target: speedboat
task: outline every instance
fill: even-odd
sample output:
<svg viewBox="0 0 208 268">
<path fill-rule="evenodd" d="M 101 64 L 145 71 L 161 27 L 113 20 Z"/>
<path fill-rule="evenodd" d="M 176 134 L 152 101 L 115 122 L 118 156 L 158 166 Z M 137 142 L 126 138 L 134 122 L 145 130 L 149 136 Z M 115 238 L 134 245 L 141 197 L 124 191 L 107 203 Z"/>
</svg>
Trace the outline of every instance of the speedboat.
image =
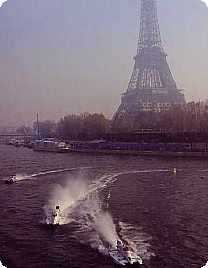
<svg viewBox="0 0 208 268">
<path fill-rule="evenodd" d="M 64 142 L 55 141 L 54 139 L 47 139 L 45 140 L 38 140 L 34 142 L 33 147 L 34 151 L 47 152 L 62 153 L 66 153 L 70 151 L 71 147 Z"/>
<path fill-rule="evenodd" d="M 59 225 L 60 221 L 60 206 L 58 205 L 54 208 L 49 208 L 46 219 L 46 224 L 51 225 Z"/>
<path fill-rule="evenodd" d="M 12 184 L 16 182 L 16 176 L 15 175 L 10 177 L 6 180 L 5 179 L 5 183 L 8 184 Z"/>
<path fill-rule="evenodd" d="M 110 247 L 108 251 L 109 255 L 116 263 L 124 266 L 128 264 L 134 264 L 136 263 L 142 265 L 143 262 L 140 256 L 138 256 L 134 249 L 129 246 L 123 242 L 119 239 L 118 238 L 116 248 L 114 247 Z"/>
</svg>

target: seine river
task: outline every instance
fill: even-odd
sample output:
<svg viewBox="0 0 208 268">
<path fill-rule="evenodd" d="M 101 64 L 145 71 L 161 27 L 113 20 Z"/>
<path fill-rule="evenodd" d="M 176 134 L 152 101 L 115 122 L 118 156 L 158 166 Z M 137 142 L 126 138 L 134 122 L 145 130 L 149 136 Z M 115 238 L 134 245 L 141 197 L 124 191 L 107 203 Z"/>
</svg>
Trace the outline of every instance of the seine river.
<svg viewBox="0 0 208 268">
<path fill-rule="evenodd" d="M 144 262 L 144 267 L 159 268 L 198 268 L 204 266 L 208 258 L 208 159 L 184 159 L 119 156 L 99 156 L 73 153 L 66 154 L 44 153 L 34 152 L 29 149 L 0 145 L 0 260 L 9 268 L 110 268 L 116 266 L 110 258 L 99 251 L 101 233 L 110 240 L 115 232 L 134 245 Z M 57 194 L 69 211 L 63 223 L 54 230 L 46 226 L 44 209 Z M 3 180 L 12 174 L 17 174 L 18 182 L 12 185 L 6 185 Z M 100 215 L 101 211 L 104 218 L 101 227 L 97 228 L 96 215 Z M 90 197 L 81 199 L 76 197 L 82 192 L 86 193 L 90 193 Z M 178 173 L 172 172 L 175 167 Z"/>
</svg>

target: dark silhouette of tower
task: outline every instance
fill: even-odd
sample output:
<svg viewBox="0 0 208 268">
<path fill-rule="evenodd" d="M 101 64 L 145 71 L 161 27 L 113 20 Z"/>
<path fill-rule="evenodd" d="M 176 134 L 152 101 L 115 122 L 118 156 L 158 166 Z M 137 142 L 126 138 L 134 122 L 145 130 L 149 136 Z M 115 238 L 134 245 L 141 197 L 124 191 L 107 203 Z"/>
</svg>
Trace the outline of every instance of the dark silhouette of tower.
<svg viewBox="0 0 208 268">
<path fill-rule="evenodd" d="M 178 88 L 169 67 L 167 60 L 167 56 L 164 51 L 162 45 L 157 13 L 157 5 L 156 0 L 141 0 L 140 28 L 138 45 L 133 72 L 126 93 L 123 94 L 120 106 L 114 116 L 114 120 L 121 118 L 125 114 L 132 116 L 136 115 L 139 111 L 153 111 L 158 112 L 168 110 L 172 104 L 185 104 L 185 97 Z"/>
</svg>

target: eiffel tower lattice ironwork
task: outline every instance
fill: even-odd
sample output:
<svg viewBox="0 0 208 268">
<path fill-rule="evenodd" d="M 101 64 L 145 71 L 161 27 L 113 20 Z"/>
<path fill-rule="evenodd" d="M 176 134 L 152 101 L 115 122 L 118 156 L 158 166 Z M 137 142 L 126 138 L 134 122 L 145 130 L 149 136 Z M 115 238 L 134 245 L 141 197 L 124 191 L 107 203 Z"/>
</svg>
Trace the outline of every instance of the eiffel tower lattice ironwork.
<svg viewBox="0 0 208 268">
<path fill-rule="evenodd" d="M 167 60 L 167 56 L 163 50 L 158 19 L 157 12 L 157 4 L 156 0 L 141 0 L 140 28 L 137 54 L 135 57 L 135 62 L 133 71 L 127 90 L 122 97 L 121 103 L 114 117 L 114 119 L 122 117 L 125 114 L 134 115 L 140 111 L 154 111 L 159 112 L 162 110 L 167 110 L 173 104 L 185 104 L 185 97 L 178 88 L 169 67 Z"/>
</svg>

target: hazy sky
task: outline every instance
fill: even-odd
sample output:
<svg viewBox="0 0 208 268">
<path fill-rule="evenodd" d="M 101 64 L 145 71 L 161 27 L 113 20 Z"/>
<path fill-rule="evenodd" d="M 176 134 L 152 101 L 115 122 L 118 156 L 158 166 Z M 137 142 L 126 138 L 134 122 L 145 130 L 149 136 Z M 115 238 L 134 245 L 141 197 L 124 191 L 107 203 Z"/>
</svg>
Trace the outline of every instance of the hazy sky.
<svg viewBox="0 0 208 268">
<path fill-rule="evenodd" d="M 138 22 L 138 4 L 136 0 L 8 0 L 0 9 L 0 125 L 23 124 L 34 120 L 36 111 L 39 111 L 41 119 L 57 119 L 67 113 L 94 112 L 103 112 L 110 117 L 119 105 L 121 93 L 125 91 L 129 80 L 133 65 L 133 58 L 135 54 L 139 27 Z M 184 88 L 188 100 L 196 100 L 208 98 L 208 7 L 199 0 L 158 0 L 160 22 L 164 47 L 168 55 L 168 60 L 179 87 Z"/>
</svg>

